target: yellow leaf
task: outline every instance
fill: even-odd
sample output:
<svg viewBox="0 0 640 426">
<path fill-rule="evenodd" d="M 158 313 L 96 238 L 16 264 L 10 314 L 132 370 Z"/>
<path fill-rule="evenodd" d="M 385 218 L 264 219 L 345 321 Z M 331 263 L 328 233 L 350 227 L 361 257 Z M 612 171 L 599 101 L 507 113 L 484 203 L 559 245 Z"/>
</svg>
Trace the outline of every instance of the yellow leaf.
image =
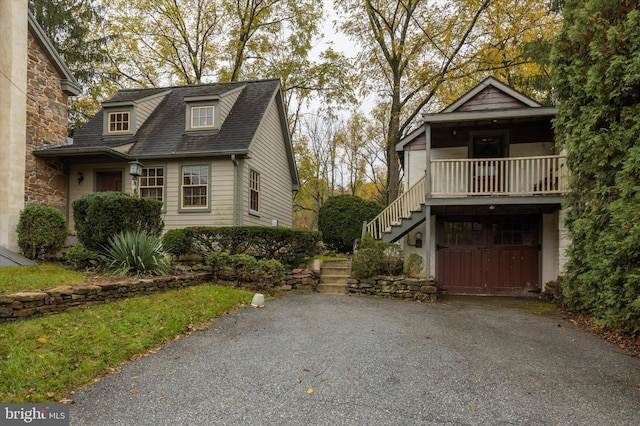
<svg viewBox="0 0 640 426">
<path fill-rule="evenodd" d="M 37 341 L 40 343 L 46 343 L 47 341 L 47 339 L 43 337 L 39 337 L 38 339 L 37 337 Z"/>
<path fill-rule="evenodd" d="M 307 392 L 308 394 L 312 394 L 314 392 L 312 388 L 308 388 Z"/>
</svg>

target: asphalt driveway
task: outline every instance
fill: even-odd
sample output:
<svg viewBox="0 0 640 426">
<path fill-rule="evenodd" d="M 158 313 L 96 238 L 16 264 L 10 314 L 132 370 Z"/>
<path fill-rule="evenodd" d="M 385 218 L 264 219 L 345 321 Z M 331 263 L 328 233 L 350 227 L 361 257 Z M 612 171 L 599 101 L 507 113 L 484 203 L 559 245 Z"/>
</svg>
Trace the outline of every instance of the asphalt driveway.
<svg viewBox="0 0 640 426">
<path fill-rule="evenodd" d="M 552 315 L 535 314 L 522 309 L 487 306 L 478 301 L 455 300 L 442 304 L 426 304 L 341 295 L 291 295 L 268 301 L 263 309 L 247 308 L 217 320 L 210 329 L 172 342 L 156 353 L 124 366 L 119 374 L 113 374 L 71 396 L 70 416 L 72 425 L 527 425 L 640 425 L 640 360 Z"/>
</svg>

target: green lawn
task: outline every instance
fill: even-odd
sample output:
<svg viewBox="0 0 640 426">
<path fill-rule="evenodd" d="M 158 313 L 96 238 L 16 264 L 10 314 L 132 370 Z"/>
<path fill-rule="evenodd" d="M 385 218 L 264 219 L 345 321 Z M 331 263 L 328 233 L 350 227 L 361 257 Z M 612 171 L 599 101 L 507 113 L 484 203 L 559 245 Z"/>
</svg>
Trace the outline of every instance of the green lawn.
<svg viewBox="0 0 640 426">
<path fill-rule="evenodd" d="M 173 291 L 128 299 L 23 321 L 0 323 L 0 401 L 7 403 L 58 401 L 67 397 L 71 391 L 93 381 L 97 377 L 136 355 L 144 353 L 186 331 L 206 328 L 202 324 L 225 313 L 240 308 L 251 301 L 252 293 L 234 288 L 206 284 Z M 42 285 L 34 284 L 33 289 Z M 52 286 L 51 281 L 44 286 Z"/>
<path fill-rule="evenodd" d="M 20 291 L 29 290 L 40 290 L 45 288 L 66 285 L 84 284 L 89 276 L 84 273 L 67 269 L 59 265 L 46 263 L 38 266 L 12 266 L 0 267 L 0 294 L 7 294 Z"/>
</svg>

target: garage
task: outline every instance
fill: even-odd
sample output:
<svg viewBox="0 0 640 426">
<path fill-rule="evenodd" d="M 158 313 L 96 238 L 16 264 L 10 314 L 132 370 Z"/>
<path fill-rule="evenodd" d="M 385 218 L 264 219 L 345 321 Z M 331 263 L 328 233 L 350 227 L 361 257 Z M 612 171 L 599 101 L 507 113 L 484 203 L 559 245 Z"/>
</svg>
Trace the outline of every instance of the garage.
<svg viewBox="0 0 640 426">
<path fill-rule="evenodd" d="M 540 215 L 515 215 L 504 217 L 497 216 L 475 217 L 439 217 L 437 223 L 437 268 L 438 284 L 440 288 L 452 294 L 503 295 L 526 295 L 539 291 L 539 267 L 540 239 L 539 233 Z"/>
</svg>

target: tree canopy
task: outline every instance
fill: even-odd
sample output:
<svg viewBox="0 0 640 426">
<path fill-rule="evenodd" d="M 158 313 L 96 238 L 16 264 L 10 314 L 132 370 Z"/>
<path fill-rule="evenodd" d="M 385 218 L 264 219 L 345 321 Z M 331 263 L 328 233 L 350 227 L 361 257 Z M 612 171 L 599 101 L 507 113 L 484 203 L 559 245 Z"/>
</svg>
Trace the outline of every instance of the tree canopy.
<svg viewBox="0 0 640 426">
<path fill-rule="evenodd" d="M 524 54 L 526 44 L 535 41 L 549 40 L 553 37 L 557 20 L 549 11 L 548 6 L 532 0 L 513 1 L 505 0 L 453 0 L 446 2 L 431 0 L 335 0 L 343 17 L 342 29 L 357 42 L 361 49 L 357 65 L 363 75 L 368 76 L 366 90 L 375 92 L 388 107 L 387 114 L 386 150 L 387 172 L 386 178 L 387 204 L 395 199 L 400 191 L 400 169 L 395 146 L 416 122 L 422 112 L 431 112 L 459 95 L 470 87 L 472 82 L 480 81 L 489 74 L 496 73 L 512 83 L 516 82 L 515 75 L 530 75 L 548 71 L 537 66 L 526 67 L 534 62 Z"/>
</svg>

